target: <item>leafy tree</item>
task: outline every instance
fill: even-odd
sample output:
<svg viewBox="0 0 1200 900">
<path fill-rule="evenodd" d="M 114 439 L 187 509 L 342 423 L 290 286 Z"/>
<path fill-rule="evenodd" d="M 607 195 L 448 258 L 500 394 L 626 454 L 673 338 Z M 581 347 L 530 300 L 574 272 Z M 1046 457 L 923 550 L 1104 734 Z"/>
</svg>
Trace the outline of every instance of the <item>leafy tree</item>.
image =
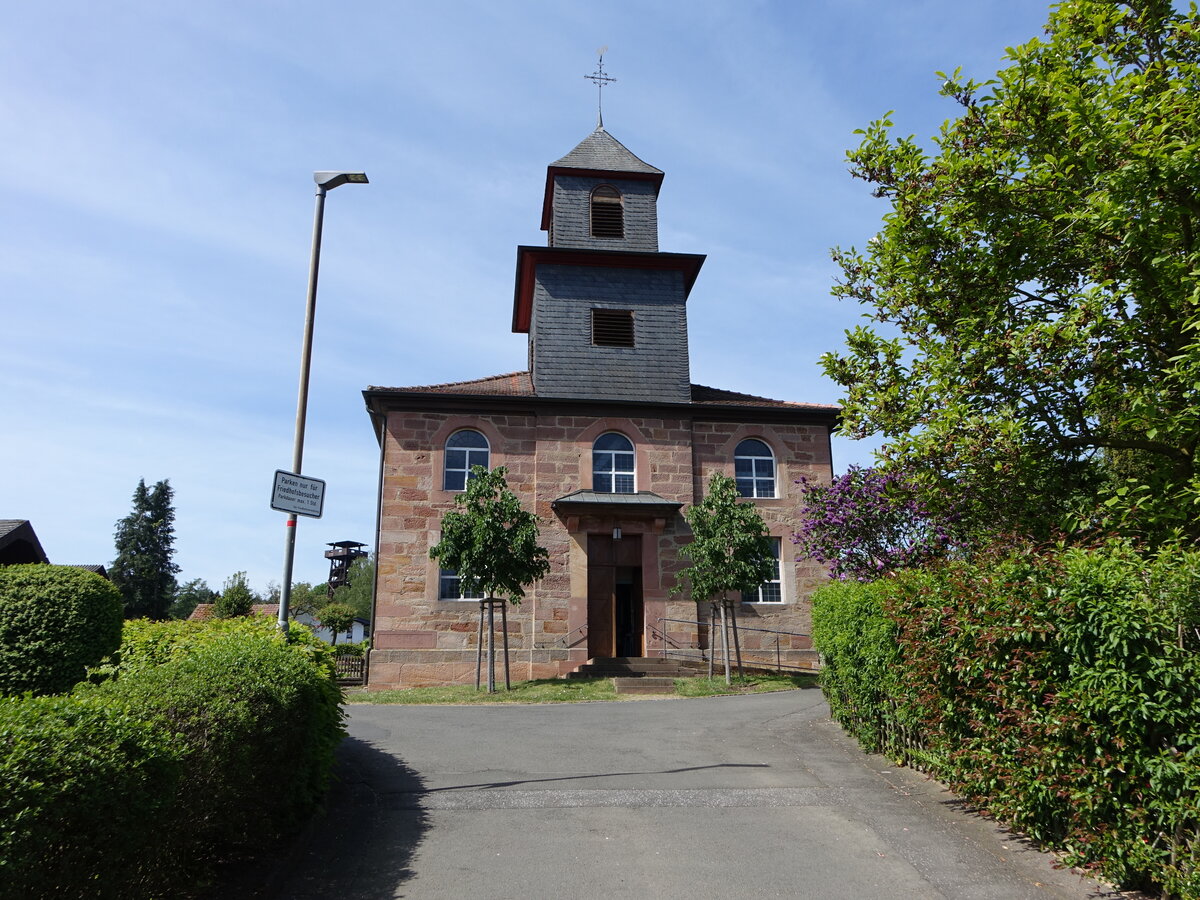
<svg viewBox="0 0 1200 900">
<path fill-rule="evenodd" d="M 210 588 L 203 579 L 194 579 L 187 582 L 178 588 L 169 610 L 170 619 L 186 619 L 199 604 L 213 603 L 218 594 Z"/>
<path fill-rule="evenodd" d="M 289 603 L 289 612 L 292 616 L 307 614 L 316 617 L 318 612 L 329 600 L 327 586 L 323 583 L 315 585 L 305 582 L 295 582 L 292 587 Z M 278 602 L 278 589 L 273 598 L 270 602 Z"/>
<path fill-rule="evenodd" d="M 176 584 L 174 576 L 180 569 L 173 561 L 174 520 L 173 493 L 168 480 L 162 480 L 148 490 L 141 478 L 133 496 L 133 510 L 116 524 L 115 539 L 117 557 L 109 568 L 109 578 L 122 594 L 125 618 L 165 619 L 174 597 Z"/>
<path fill-rule="evenodd" d="M 514 604 L 519 604 L 524 595 L 524 586 L 544 577 L 549 572 L 548 551 L 538 544 L 539 524 L 536 515 L 523 509 L 519 499 L 507 486 L 505 467 L 499 467 L 490 472 L 482 466 L 473 466 L 465 491 L 454 498 L 456 509 L 446 514 L 442 521 L 441 539 L 429 552 L 443 567 L 458 572 L 464 592 L 480 592 L 487 601 L 504 594 Z M 489 692 L 494 690 L 494 658 L 491 633 L 489 637 Z M 507 630 L 504 634 L 505 669 L 508 672 Z"/>
<path fill-rule="evenodd" d="M 773 545 L 763 519 L 753 505 L 740 502 L 735 480 L 720 473 L 713 473 L 702 501 L 687 509 L 684 515 L 693 533 L 693 540 L 679 551 L 691 564 L 679 573 L 690 585 L 691 598 L 697 602 L 710 601 L 713 613 L 720 604 L 723 627 L 722 632 L 726 658 L 726 681 L 729 681 L 728 651 L 724 638 L 724 620 L 727 612 L 732 616 L 735 644 L 740 659 L 740 647 L 737 643 L 736 618 L 737 603 L 729 598 L 730 593 L 751 591 L 774 576 L 778 563 L 775 559 Z M 682 592 L 677 585 L 672 592 Z"/>
<path fill-rule="evenodd" d="M 866 304 L 874 324 L 848 331 L 847 350 L 823 358 L 826 372 L 846 389 L 842 430 L 851 436 L 882 435 L 889 440 L 883 461 L 910 461 L 935 497 L 952 483 L 973 488 L 975 521 L 1042 535 L 1065 521 L 1076 527 L 1119 527 L 1155 541 L 1176 533 L 1200 537 L 1200 472 L 1195 461 L 1200 432 L 1200 288 L 1200 16 L 1194 6 L 1179 11 L 1167 0 L 1069 0 L 1052 8 L 1046 36 L 1007 51 L 1008 66 L 986 83 L 947 75 L 941 92 L 961 105 L 960 116 L 944 124 L 931 157 L 911 138 L 896 138 L 887 117 L 870 125 L 849 157 L 853 172 L 892 206 L 866 252 L 834 250 L 843 273 L 834 293 Z M 1120 465 L 1121 453 L 1137 453 L 1138 466 Z"/>
<path fill-rule="evenodd" d="M 830 574 L 836 578 L 868 581 L 901 569 L 915 567 L 960 548 L 965 542 L 955 514 L 935 515 L 927 509 L 914 485 L 895 467 L 890 471 L 850 466 L 847 471 L 827 485 L 800 479 L 805 502 L 802 523 L 794 538 L 800 552 L 830 566 Z"/>
<path fill-rule="evenodd" d="M 329 629 L 332 633 L 331 643 L 336 645 L 338 633 L 349 631 L 356 617 L 355 609 L 344 603 L 334 601 L 326 604 L 316 613 L 316 617 L 321 626 Z"/>
<path fill-rule="evenodd" d="M 355 559 L 351 562 L 347 576 L 347 583 L 335 589 L 331 599 L 335 602 L 344 603 L 352 608 L 356 617 L 370 620 L 375 571 L 375 562 L 373 556 L 364 556 Z"/>
<path fill-rule="evenodd" d="M 238 571 L 225 580 L 222 592 L 215 602 L 214 615 L 218 618 L 232 618 L 250 615 L 253 604 L 260 603 L 260 599 L 249 587 L 245 571 Z"/>
</svg>

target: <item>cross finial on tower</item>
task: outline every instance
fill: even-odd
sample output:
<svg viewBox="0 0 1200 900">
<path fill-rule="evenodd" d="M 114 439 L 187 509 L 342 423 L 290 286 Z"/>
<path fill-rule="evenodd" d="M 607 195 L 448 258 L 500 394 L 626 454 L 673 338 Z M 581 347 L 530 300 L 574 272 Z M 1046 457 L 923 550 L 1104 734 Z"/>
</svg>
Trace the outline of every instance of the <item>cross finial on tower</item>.
<svg viewBox="0 0 1200 900">
<path fill-rule="evenodd" d="M 598 89 L 598 128 L 603 128 L 602 103 L 602 90 L 607 84 L 615 82 L 617 79 L 606 74 L 603 69 L 603 56 L 609 47 L 605 46 L 597 50 L 599 58 L 596 71 L 583 77 L 594 82 Z"/>
</svg>

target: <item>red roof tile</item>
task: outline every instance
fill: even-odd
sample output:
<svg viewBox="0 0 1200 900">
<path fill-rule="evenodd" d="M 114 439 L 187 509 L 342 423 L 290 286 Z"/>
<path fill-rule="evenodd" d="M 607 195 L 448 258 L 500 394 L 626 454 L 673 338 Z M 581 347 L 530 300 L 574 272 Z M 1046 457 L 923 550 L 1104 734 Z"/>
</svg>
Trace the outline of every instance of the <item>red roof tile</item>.
<svg viewBox="0 0 1200 900">
<path fill-rule="evenodd" d="M 528 371 L 521 371 L 474 380 L 431 385 L 402 387 L 391 387 L 371 386 L 368 390 L 402 393 L 431 393 L 511 396 L 535 396 L 533 389 L 531 376 Z"/>
<path fill-rule="evenodd" d="M 215 617 L 215 604 L 202 603 L 197 605 L 188 618 L 189 621 L 202 621 Z M 252 604 L 250 614 L 263 616 L 278 617 L 279 603 Z"/>
<path fill-rule="evenodd" d="M 700 385 L 692 383 L 692 403 L 768 407 L 837 412 L 840 408 L 835 405 L 803 403 L 778 400 Z"/>
</svg>

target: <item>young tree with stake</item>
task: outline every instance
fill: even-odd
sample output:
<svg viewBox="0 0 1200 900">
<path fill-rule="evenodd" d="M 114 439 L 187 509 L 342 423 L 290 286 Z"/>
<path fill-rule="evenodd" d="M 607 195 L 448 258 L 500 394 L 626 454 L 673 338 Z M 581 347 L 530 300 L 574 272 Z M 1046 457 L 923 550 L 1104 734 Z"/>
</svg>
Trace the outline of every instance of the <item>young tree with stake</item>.
<svg viewBox="0 0 1200 900">
<path fill-rule="evenodd" d="M 776 566 L 772 543 L 765 522 L 752 504 L 740 503 L 735 480 L 719 473 L 713 473 L 704 499 L 683 513 L 693 533 L 693 540 L 679 551 L 692 563 L 679 574 L 690 583 L 691 598 L 697 602 L 710 601 L 710 622 L 720 607 L 722 641 L 726 684 L 731 683 L 726 620 L 727 612 L 731 621 L 739 672 L 741 676 L 740 644 L 737 632 L 736 610 L 741 592 L 752 591 L 775 574 Z M 681 593 L 683 588 L 677 586 L 672 592 Z"/>
<path fill-rule="evenodd" d="M 507 486 L 505 467 L 489 471 L 481 466 L 474 466 L 464 492 L 455 498 L 456 509 L 443 517 L 441 538 L 429 553 L 443 568 L 456 571 L 464 591 L 483 594 L 480 604 L 480 639 L 475 685 L 479 687 L 485 609 L 489 620 L 488 649 L 488 692 L 494 692 L 494 607 L 501 608 L 506 689 L 510 687 L 506 607 L 499 595 L 506 595 L 512 604 L 519 604 L 526 585 L 541 579 L 549 572 L 548 551 L 538 544 L 539 530 L 537 516 L 523 509 L 519 499 Z"/>
</svg>

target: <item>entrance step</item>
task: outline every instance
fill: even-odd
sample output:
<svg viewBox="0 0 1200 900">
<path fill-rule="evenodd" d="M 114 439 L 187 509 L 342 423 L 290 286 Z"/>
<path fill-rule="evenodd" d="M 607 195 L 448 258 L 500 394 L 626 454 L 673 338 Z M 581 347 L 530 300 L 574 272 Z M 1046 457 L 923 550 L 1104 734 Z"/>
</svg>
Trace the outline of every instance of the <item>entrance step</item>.
<svg viewBox="0 0 1200 900">
<path fill-rule="evenodd" d="M 595 658 L 567 674 L 566 678 L 610 677 L 617 678 L 656 678 L 671 679 L 697 675 L 697 670 L 680 661 L 653 657 L 617 657 L 615 658 Z"/>
<path fill-rule="evenodd" d="M 614 677 L 613 681 L 616 694 L 674 694 L 676 689 L 673 677 L 636 676 L 638 677 Z"/>
</svg>

